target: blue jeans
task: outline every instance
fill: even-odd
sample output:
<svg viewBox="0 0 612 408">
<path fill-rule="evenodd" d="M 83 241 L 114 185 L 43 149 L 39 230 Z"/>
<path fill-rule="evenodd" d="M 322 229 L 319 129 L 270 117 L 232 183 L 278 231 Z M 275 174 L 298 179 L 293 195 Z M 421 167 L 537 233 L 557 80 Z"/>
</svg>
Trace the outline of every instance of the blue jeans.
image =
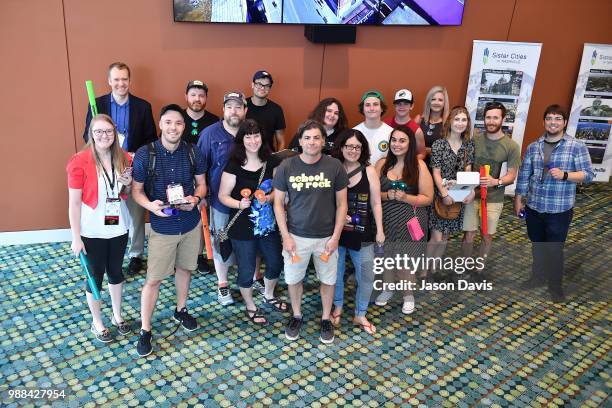
<svg viewBox="0 0 612 408">
<path fill-rule="evenodd" d="M 264 237 L 256 237 L 252 240 L 241 240 L 231 239 L 233 249 L 236 259 L 238 267 L 237 282 L 240 288 L 251 288 L 253 283 L 253 277 L 255 272 L 256 260 L 256 254 L 261 254 L 265 264 L 265 271 L 264 276 L 268 279 L 278 279 L 283 268 L 284 264 L 281 252 L 282 246 L 279 233 L 275 231 Z"/>
<path fill-rule="evenodd" d="M 355 268 L 356 293 L 355 298 L 355 316 L 365 316 L 373 289 L 373 280 L 374 276 L 373 269 L 373 257 L 374 259 L 373 245 L 369 245 L 362 248 L 358 251 L 346 248 L 342 246 L 338 246 L 338 259 L 337 276 L 334 297 L 334 305 L 337 307 L 343 307 L 344 287 L 344 278 L 346 259 L 347 250 Z"/>
<path fill-rule="evenodd" d="M 564 245 L 573 216 L 573 209 L 560 213 L 541 213 L 526 206 L 526 220 L 528 236 L 532 243 L 532 254 L 533 258 L 532 271 L 532 279 L 547 283 L 550 290 L 558 293 L 562 291 L 562 283 L 564 263 L 564 254 L 563 256 Z"/>
</svg>

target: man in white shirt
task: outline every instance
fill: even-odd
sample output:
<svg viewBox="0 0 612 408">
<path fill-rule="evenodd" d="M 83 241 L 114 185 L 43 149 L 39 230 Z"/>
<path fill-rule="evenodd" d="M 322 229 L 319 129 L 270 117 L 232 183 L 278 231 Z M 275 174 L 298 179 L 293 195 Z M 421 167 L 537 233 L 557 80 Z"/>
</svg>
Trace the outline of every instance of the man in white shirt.
<svg viewBox="0 0 612 408">
<path fill-rule="evenodd" d="M 365 120 L 353 128 L 362 132 L 368 141 L 370 152 L 370 163 L 373 165 L 382 158 L 386 157 L 388 149 L 390 135 L 393 128 L 382 121 L 382 117 L 387 109 L 384 99 L 380 92 L 374 90 L 370 90 L 363 94 L 359 107 L 359 112 L 363 115 Z"/>
</svg>

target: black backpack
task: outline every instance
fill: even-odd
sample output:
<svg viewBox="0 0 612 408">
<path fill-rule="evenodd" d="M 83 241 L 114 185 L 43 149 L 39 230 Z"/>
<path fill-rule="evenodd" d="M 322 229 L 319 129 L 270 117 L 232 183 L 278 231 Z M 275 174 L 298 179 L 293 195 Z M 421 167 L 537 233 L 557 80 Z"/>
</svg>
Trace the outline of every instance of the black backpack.
<svg viewBox="0 0 612 408">
<path fill-rule="evenodd" d="M 156 174 L 155 170 L 156 160 L 156 155 L 155 142 L 152 142 L 147 145 L 148 154 L 149 158 L 148 165 L 146 182 L 145 187 L 145 193 L 149 199 L 152 199 L 154 191 L 154 183 Z M 195 155 L 194 148 L 193 144 L 181 141 L 182 146 L 187 149 L 191 170 L 192 180 L 195 187 L 195 180 L 194 178 L 196 169 L 195 160 Z"/>
</svg>

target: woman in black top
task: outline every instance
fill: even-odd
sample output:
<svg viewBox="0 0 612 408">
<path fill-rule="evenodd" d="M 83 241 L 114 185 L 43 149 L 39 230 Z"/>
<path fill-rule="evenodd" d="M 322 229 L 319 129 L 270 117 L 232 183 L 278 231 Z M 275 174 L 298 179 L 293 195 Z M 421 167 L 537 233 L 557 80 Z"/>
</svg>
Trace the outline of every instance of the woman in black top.
<svg viewBox="0 0 612 408">
<path fill-rule="evenodd" d="M 331 318 L 333 325 L 339 325 L 343 307 L 345 260 L 348 251 L 355 268 L 355 278 L 357 288 L 355 298 L 355 315 L 352 321 L 363 328 L 368 334 L 375 334 L 376 330 L 375 326 L 370 323 L 365 316 L 373 288 L 373 232 L 371 231 L 372 217 L 376 226 L 376 243 L 382 245 L 385 240 L 382 222 L 382 209 L 380 197 L 380 184 L 374 167 L 369 165 L 368 161 L 370 154 L 367 139 L 359 130 L 347 129 L 339 133 L 332 156 L 340 160 L 349 177 L 348 196 L 348 212 L 345 225 L 340 238 L 338 250 L 339 254 L 334 301 L 335 308 Z"/>
<path fill-rule="evenodd" d="M 433 143 L 442 137 L 443 125 L 447 118 L 449 113 L 449 100 L 446 88 L 439 86 L 434 86 L 428 91 L 424 104 L 424 112 L 420 121 L 420 126 L 423 132 L 425 141 L 425 163 L 430 167 L 430 159 Z"/>
<path fill-rule="evenodd" d="M 320 101 L 308 117 L 308 119 L 316 120 L 323 125 L 326 131 L 326 142 L 322 152 L 325 154 L 331 154 L 333 148 L 337 137 L 341 131 L 348 128 L 348 121 L 343 107 L 339 100 L 335 98 L 326 98 Z M 289 145 L 289 149 L 292 149 L 301 152 L 301 148 L 299 145 L 297 134 L 296 134 Z"/>
<path fill-rule="evenodd" d="M 271 183 L 274 169 L 280 163 L 274 159 L 268 146 L 262 143 L 261 129 L 255 120 L 247 119 L 240 127 L 236 135 L 233 149 L 230 155 L 230 159 L 222 175 L 219 193 L 219 199 L 222 204 L 230 208 L 230 222 L 236 217 L 232 225 L 228 224 L 228 235 L 231 240 L 238 266 L 237 281 L 246 306 L 246 314 L 252 322 L 262 325 L 267 324 L 267 319 L 255 305 L 253 298 L 253 278 L 255 271 L 257 253 L 262 254 L 266 267 L 264 277 L 265 290 L 264 302 L 278 311 L 286 311 L 288 307 L 287 303 L 274 296 L 274 290 L 283 267 L 281 238 L 276 227 L 272 206 L 273 194 Z M 260 188 L 269 184 L 269 188 Z"/>
</svg>

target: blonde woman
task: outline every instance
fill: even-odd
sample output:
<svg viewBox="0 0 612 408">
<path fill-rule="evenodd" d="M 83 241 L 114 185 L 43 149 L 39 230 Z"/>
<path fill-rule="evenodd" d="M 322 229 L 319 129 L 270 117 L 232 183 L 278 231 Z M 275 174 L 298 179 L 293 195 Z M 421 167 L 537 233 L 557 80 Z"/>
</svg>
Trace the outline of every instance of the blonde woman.
<svg viewBox="0 0 612 408">
<path fill-rule="evenodd" d="M 113 312 L 111 322 L 122 336 L 131 332 L 130 325 L 123 319 L 121 311 L 122 284 L 124 280 L 122 269 L 122 264 L 127 243 L 130 220 L 126 202 L 127 197 L 126 193 L 132 181 L 129 155 L 122 150 L 119 144 L 116 127 L 110 117 L 102 113 L 93 117 L 90 124 L 88 141 L 82 150 L 71 158 L 67 166 L 69 198 L 69 218 L 72 235 L 71 251 L 78 257 L 81 251 L 86 254 L 98 291 L 102 288 L 103 275 L 107 274 L 108 283 Z M 106 343 L 112 341 L 112 336 L 104 324 L 101 314 L 101 301 L 94 299 L 90 289 L 86 282 L 86 298 L 92 317 L 91 331 L 99 341 Z"/>
<path fill-rule="evenodd" d="M 427 94 L 424 104 L 424 112 L 420 120 L 420 126 L 423 132 L 425 141 L 425 161 L 428 166 L 430 165 L 430 158 L 432 150 L 432 146 L 435 141 L 443 137 L 443 125 L 449 114 L 449 99 L 447 89 L 438 85 L 431 88 Z"/>
</svg>

